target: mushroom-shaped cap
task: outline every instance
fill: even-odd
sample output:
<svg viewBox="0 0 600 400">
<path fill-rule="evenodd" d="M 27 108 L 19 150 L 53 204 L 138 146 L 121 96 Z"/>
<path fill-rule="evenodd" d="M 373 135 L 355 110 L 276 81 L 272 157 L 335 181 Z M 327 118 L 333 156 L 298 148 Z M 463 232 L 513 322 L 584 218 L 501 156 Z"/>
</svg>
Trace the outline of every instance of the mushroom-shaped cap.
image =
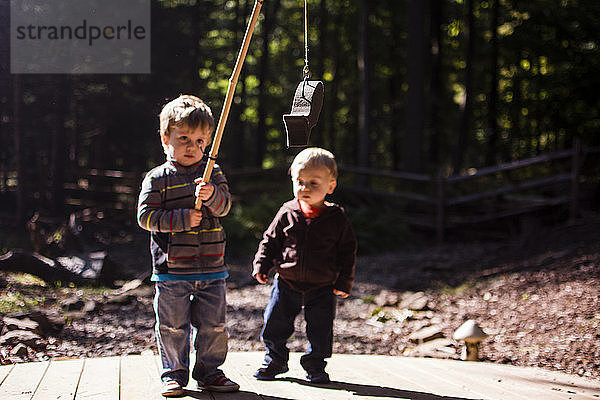
<svg viewBox="0 0 600 400">
<path fill-rule="evenodd" d="M 454 332 L 453 337 L 456 340 L 463 340 L 466 342 L 473 342 L 477 343 L 482 341 L 488 336 L 482 329 L 474 320 L 470 319 L 464 323 Z"/>
</svg>

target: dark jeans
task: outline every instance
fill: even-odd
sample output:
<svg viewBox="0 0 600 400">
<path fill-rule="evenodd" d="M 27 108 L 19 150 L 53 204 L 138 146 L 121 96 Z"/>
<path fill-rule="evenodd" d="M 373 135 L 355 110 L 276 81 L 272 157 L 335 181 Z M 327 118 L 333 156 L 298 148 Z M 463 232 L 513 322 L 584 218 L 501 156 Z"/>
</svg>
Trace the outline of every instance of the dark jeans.
<svg viewBox="0 0 600 400">
<path fill-rule="evenodd" d="M 304 315 L 306 322 L 306 332 L 309 343 L 308 351 L 301 357 L 301 364 L 304 369 L 310 372 L 324 370 L 326 363 L 323 359 L 331 357 L 332 353 L 333 329 L 333 322 L 335 315 L 336 299 L 331 286 L 301 292 L 293 289 L 287 283 L 280 279 L 275 279 L 269 301 L 264 314 L 265 323 L 261 333 L 261 338 L 267 349 L 265 360 L 266 365 L 273 363 L 278 366 L 286 366 L 289 359 L 289 350 L 286 345 L 286 341 L 294 333 L 294 320 L 304 306 Z"/>
</svg>

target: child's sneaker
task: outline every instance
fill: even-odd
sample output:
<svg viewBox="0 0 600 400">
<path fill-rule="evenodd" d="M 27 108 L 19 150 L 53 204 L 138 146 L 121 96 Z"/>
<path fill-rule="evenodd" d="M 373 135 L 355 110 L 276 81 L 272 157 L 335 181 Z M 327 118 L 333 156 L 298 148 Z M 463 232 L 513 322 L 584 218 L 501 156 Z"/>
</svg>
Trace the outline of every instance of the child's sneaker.
<svg viewBox="0 0 600 400">
<path fill-rule="evenodd" d="M 201 384 L 199 383 L 198 387 L 205 390 L 209 391 L 220 392 L 237 392 L 240 388 L 239 384 L 236 383 L 227 378 L 225 375 L 219 375 L 214 381 L 209 384 Z"/>
<path fill-rule="evenodd" d="M 267 366 L 259 368 L 253 375 L 256 379 L 261 380 L 274 380 L 276 375 L 284 373 L 289 370 L 287 366 L 278 366 L 273 363 L 267 364 Z"/>
<path fill-rule="evenodd" d="M 182 396 L 184 392 L 182 387 L 180 383 L 174 380 L 170 379 L 162 382 L 161 392 L 162 396 L 167 397 L 169 397 Z"/>
<path fill-rule="evenodd" d="M 312 383 L 322 384 L 326 383 L 330 383 L 330 378 L 328 374 L 324 371 L 311 371 L 307 373 L 307 379 Z"/>
</svg>

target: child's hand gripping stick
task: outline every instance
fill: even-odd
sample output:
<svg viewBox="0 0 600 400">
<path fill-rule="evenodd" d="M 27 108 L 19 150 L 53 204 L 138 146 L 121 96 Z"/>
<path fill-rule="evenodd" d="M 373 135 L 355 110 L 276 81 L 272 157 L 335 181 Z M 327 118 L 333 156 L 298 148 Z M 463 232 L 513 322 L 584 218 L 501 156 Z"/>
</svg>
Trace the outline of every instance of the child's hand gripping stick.
<svg viewBox="0 0 600 400">
<path fill-rule="evenodd" d="M 207 182 L 206 183 L 202 177 L 194 180 L 193 182 L 197 184 L 195 192 L 196 200 L 194 209 L 200 210 L 202 205 L 202 201 L 206 201 L 213 195 L 215 188 L 211 183 Z"/>
</svg>

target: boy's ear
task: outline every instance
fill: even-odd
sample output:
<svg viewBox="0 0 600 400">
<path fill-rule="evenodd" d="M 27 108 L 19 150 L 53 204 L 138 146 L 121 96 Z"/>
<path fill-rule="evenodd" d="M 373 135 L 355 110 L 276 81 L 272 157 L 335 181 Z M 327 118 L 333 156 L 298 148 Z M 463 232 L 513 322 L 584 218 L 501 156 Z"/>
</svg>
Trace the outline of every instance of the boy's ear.
<svg viewBox="0 0 600 400">
<path fill-rule="evenodd" d="M 160 137 L 161 137 L 161 141 L 163 145 L 168 145 L 168 136 L 166 135 L 161 134 Z"/>
<path fill-rule="evenodd" d="M 332 194 L 334 191 L 337 185 L 337 180 L 334 179 L 330 181 L 328 189 L 327 194 Z"/>
</svg>

